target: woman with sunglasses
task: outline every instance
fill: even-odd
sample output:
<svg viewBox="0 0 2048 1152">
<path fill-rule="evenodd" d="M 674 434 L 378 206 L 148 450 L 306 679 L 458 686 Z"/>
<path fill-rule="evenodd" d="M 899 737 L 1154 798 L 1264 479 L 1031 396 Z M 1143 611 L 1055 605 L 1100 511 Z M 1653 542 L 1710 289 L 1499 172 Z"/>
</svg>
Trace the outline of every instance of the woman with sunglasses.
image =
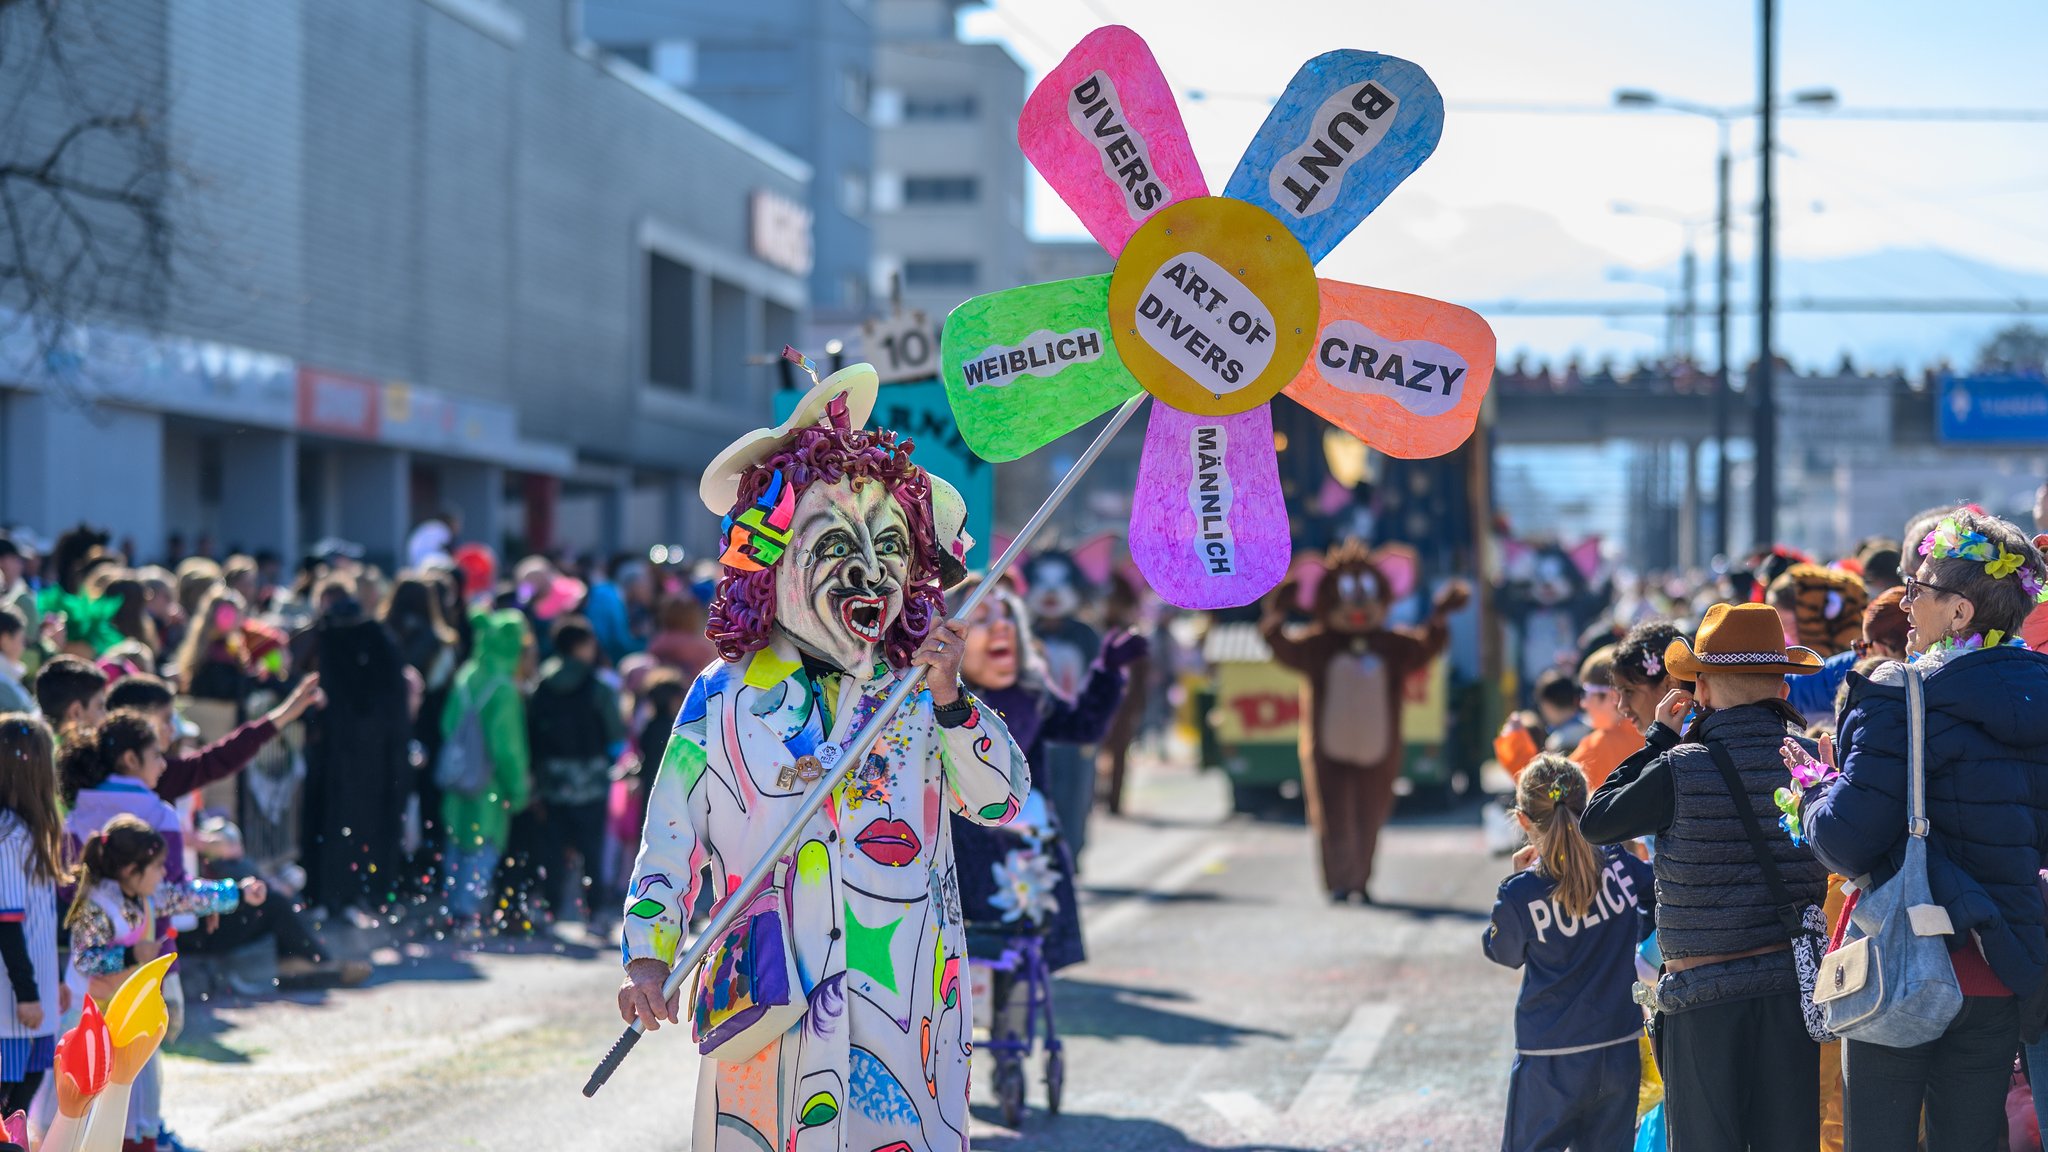
<svg viewBox="0 0 2048 1152">
<path fill-rule="evenodd" d="M 1958 509 L 1912 545 L 1921 563 L 1906 580 L 1907 648 L 1924 681 L 1928 883 L 1951 921 L 1950 956 L 1965 1000 L 1942 1037 L 1914 1048 L 1895 1049 L 1850 1039 L 1844 1046 L 1847 1142 L 1857 1152 L 1908 1152 L 1918 1147 L 1922 1110 L 1940 1148 L 1990 1148 L 2004 1127 L 2004 1101 L 2020 1031 L 2019 999 L 2036 989 L 2048 968 L 2048 922 L 2037 880 L 2048 850 L 2048 707 L 2048 659 L 2016 640 L 2021 623 L 2048 595 L 2048 567 L 2035 541 L 2005 520 Z M 1884 883 L 1900 866 L 1907 842 L 1909 717 L 1903 664 L 1888 662 L 1867 678 L 1852 676 L 1840 727 L 1837 778 L 1805 789 L 1801 814 L 1805 836 L 1832 873 Z M 1805 758 L 1787 745 L 1787 761 Z"/>
</svg>

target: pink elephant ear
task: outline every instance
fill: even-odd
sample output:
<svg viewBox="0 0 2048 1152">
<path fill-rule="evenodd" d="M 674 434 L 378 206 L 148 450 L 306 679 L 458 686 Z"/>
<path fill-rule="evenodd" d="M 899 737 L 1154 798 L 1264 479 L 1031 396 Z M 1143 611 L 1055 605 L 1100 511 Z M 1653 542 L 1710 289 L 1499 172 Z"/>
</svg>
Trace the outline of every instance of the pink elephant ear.
<svg viewBox="0 0 2048 1152">
<path fill-rule="evenodd" d="M 1304 612 L 1312 612 L 1317 590 L 1328 571 L 1320 554 L 1299 557 L 1289 575 L 1297 583 L 1297 602 L 1295 607 Z"/>
<path fill-rule="evenodd" d="M 1595 535 L 1568 551 L 1568 555 L 1574 565 L 1588 582 L 1594 581 L 1600 568 L 1602 539 Z"/>
<path fill-rule="evenodd" d="M 1317 497 L 1317 509 L 1323 516 L 1334 516 L 1352 503 L 1353 499 L 1352 490 L 1344 486 L 1333 477 L 1325 476 Z"/>
<path fill-rule="evenodd" d="M 1420 562 L 1418 554 L 1409 546 L 1398 544 L 1388 544 L 1374 551 L 1371 557 L 1372 563 L 1389 582 L 1392 599 L 1399 600 L 1410 594 L 1416 587 L 1420 572 Z"/>
<path fill-rule="evenodd" d="M 4 1130 L 8 1140 L 25 1148 L 29 1146 L 28 1120 L 25 1111 L 17 1111 L 4 1121 Z"/>
<path fill-rule="evenodd" d="M 1102 533 L 1083 542 L 1070 551 L 1070 556 L 1091 584 L 1099 587 L 1107 584 L 1114 565 L 1118 537 L 1112 533 Z"/>
</svg>

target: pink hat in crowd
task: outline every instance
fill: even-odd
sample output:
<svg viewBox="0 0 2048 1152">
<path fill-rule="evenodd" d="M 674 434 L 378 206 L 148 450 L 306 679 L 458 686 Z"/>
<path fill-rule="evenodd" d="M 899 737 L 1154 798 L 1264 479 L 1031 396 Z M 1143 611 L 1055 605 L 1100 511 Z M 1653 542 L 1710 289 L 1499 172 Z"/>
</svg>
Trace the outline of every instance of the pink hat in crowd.
<svg viewBox="0 0 2048 1152">
<path fill-rule="evenodd" d="M 552 620 L 575 611 L 586 599 L 588 588 L 583 582 L 567 575 L 556 575 L 546 587 L 535 596 L 533 607 L 535 616 L 542 620 Z"/>
</svg>

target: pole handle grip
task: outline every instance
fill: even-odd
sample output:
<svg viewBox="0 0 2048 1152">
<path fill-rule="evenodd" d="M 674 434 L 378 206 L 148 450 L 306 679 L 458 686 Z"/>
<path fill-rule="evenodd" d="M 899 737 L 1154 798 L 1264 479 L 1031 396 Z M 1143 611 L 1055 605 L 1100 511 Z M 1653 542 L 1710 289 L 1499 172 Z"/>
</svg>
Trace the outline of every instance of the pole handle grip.
<svg viewBox="0 0 2048 1152">
<path fill-rule="evenodd" d="M 593 1098 L 606 1083 L 638 1042 L 644 1033 L 636 1027 L 628 1027 L 622 1034 L 593 1072 L 581 1093 L 587 1098 Z"/>
</svg>

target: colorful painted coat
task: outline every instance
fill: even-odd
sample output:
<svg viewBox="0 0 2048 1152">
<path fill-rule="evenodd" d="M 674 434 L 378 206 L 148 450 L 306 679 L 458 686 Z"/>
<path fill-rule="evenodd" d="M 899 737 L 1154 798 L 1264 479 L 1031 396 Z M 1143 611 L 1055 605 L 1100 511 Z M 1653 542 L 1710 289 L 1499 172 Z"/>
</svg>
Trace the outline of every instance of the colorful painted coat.
<svg viewBox="0 0 2048 1152">
<path fill-rule="evenodd" d="M 965 976 L 965 942 L 947 808 L 983 824 L 1000 825 L 1016 814 L 1030 787 L 1025 757 L 993 711 L 977 708 L 965 725 L 948 730 L 937 725 L 928 693 L 919 693 L 891 719 L 874 752 L 813 819 L 794 855 L 792 935 L 809 1010 L 804 1021 L 745 1064 L 703 1062 L 692 1147 L 704 1152 L 929 1152 L 967 1148 L 971 1008 Z M 792 818 L 810 785 L 787 771 L 824 744 L 843 745 L 888 693 L 893 677 L 885 665 L 864 682 L 842 676 L 827 728 L 820 693 L 785 637 L 742 664 L 715 663 L 697 678 L 677 721 L 654 786 L 627 905 L 624 936 L 625 960 L 653 957 L 672 964 L 707 865 L 722 896 L 732 890 Z"/>
</svg>

